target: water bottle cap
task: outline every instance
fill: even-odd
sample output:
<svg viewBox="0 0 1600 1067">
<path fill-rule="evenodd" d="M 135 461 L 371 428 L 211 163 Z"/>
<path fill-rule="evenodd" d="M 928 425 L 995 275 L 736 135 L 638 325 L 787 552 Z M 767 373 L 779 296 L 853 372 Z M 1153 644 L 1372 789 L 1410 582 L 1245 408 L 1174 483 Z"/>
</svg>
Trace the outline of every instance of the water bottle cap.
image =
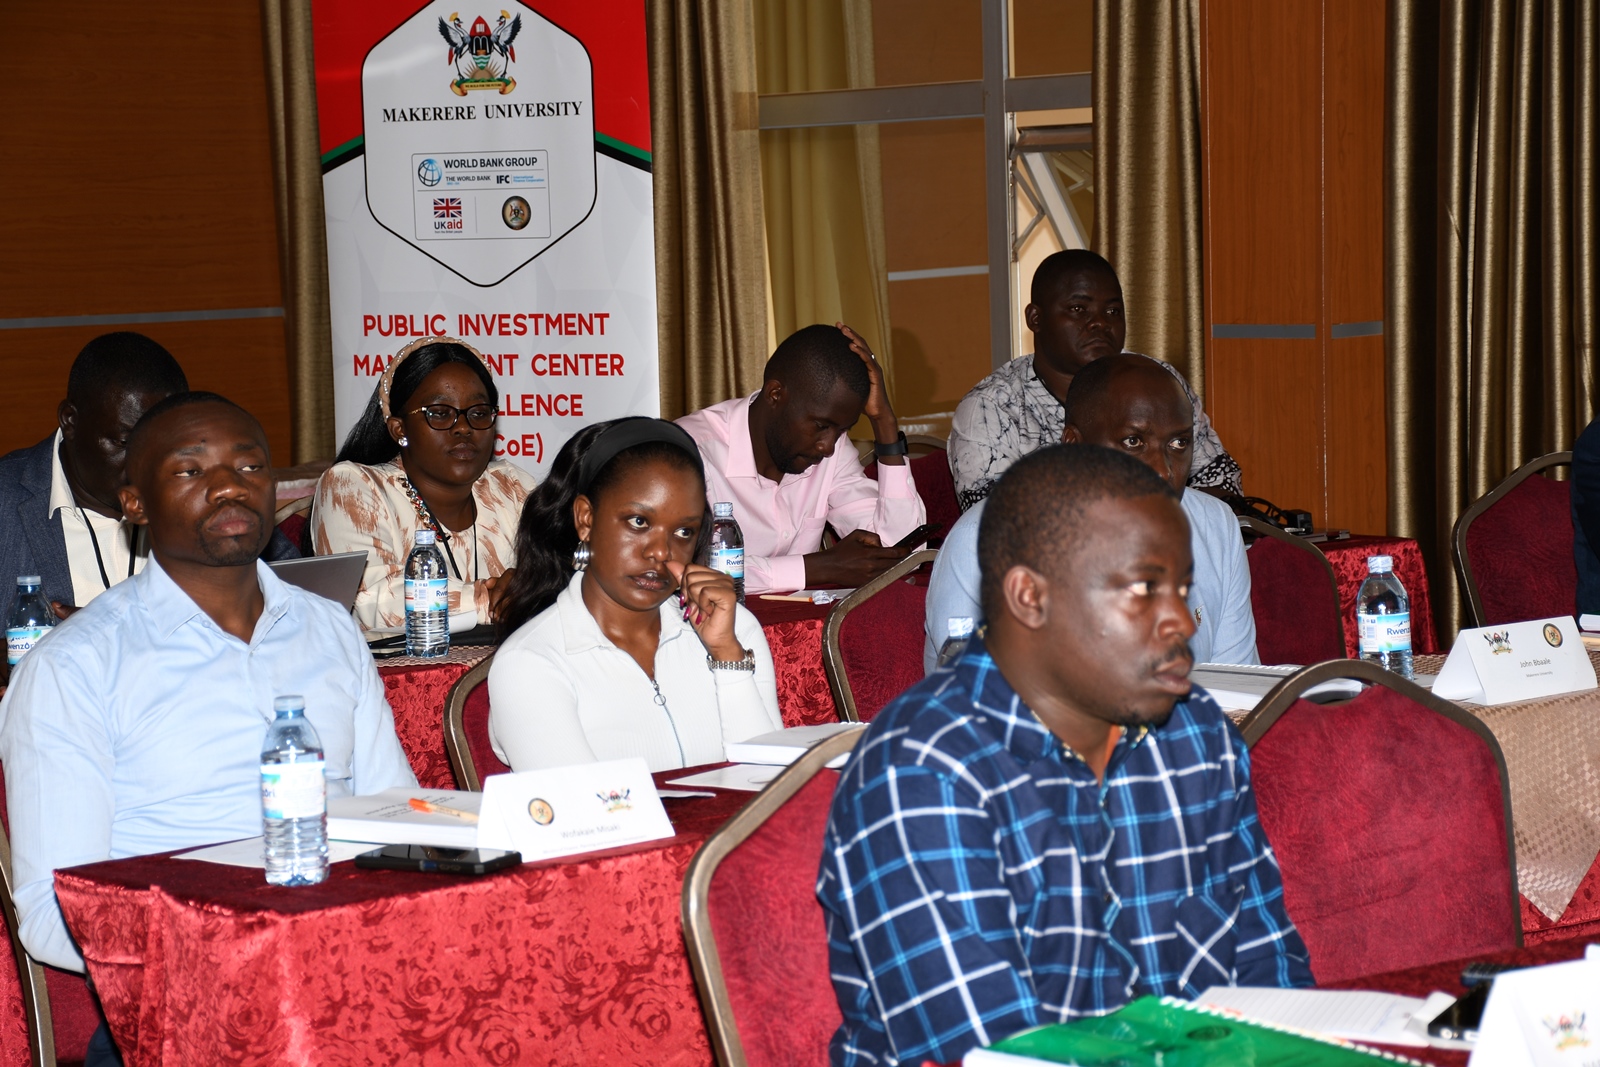
<svg viewBox="0 0 1600 1067">
<path fill-rule="evenodd" d="M 299 711 L 304 711 L 305 701 L 302 695 L 285 695 L 274 698 L 274 710 L 277 713 Z"/>
<path fill-rule="evenodd" d="M 961 638 L 970 637 L 975 630 L 975 620 L 969 617 L 953 617 L 948 621 L 947 631 L 950 638 Z"/>
<path fill-rule="evenodd" d="M 17 586 L 37 586 L 41 584 L 41 577 L 37 575 L 22 575 L 17 578 Z"/>
<path fill-rule="evenodd" d="M 718 502 L 713 504 L 713 512 L 714 518 L 720 519 L 733 517 L 733 504 L 730 502 Z"/>
<path fill-rule="evenodd" d="M 1393 569 L 1392 557 L 1387 555 L 1373 556 L 1368 558 L 1369 573 L 1377 574 L 1380 573 L 1390 573 Z"/>
<path fill-rule="evenodd" d="M 419 546 L 430 546 L 436 544 L 436 534 L 434 530 L 428 529 L 422 529 L 415 532 L 415 544 Z"/>
</svg>

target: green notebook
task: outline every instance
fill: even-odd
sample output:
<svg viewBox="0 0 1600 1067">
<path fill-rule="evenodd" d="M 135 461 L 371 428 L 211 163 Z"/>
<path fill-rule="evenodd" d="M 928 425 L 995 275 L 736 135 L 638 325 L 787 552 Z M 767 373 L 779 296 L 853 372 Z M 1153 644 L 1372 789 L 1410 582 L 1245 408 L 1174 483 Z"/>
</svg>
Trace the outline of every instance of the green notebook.
<svg viewBox="0 0 1600 1067">
<path fill-rule="evenodd" d="M 1417 1060 L 1315 1036 L 1252 1023 L 1175 998 L 1143 997 L 1108 1015 L 1028 1030 L 966 1055 L 963 1067 L 1021 1067 L 1025 1064 L 1063 1064 L 1078 1067 L 1345 1067 L 1368 1067 L 1376 1061 L 1422 1066 Z"/>
</svg>

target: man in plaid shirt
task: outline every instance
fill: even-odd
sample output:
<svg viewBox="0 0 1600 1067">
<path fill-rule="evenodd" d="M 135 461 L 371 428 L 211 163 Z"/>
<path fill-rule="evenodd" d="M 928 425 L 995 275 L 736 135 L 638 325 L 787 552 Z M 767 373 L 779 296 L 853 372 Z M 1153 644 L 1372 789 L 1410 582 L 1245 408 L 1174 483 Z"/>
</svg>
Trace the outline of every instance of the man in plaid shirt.
<svg viewBox="0 0 1600 1067">
<path fill-rule="evenodd" d="M 1191 618 L 1185 602 L 1192 569 L 1187 523 L 1173 488 L 1139 461 L 1109 448 L 1053 446 L 1018 461 L 997 484 L 980 527 L 981 594 L 988 625 L 958 659 L 901 695 L 874 719 L 842 776 L 833 802 L 817 891 L 827 918 L 833 981 L 845 1020 L 830 1047 L 834 1065 L 954 1062 L 969 1050 L 1032 1026 L 1110 1012 L 1142 994 L 1194 996 L 1213 984 L 1294 986 L 1312 983 L 1307 951 L 1284 909 L 1280 872 L 1257 819 L 1243 739 L 1206 694 L 1189 688 Z"/>
</svg>

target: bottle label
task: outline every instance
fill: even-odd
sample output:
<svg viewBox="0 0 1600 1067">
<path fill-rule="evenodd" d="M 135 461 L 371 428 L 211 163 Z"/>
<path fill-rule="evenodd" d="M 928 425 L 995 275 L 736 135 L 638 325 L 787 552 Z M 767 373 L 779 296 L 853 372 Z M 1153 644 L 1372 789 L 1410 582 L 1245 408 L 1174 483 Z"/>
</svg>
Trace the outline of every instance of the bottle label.
<svg viewBox="0 0 1600 1067">
<path fill-rule="evenodd" d="M 49 628 L 43 627 L 13 627 L 7 629 L 6 636 L 8 664 L 14 667 L 18 664 L 25 653 L 32 649 L 37 642 L 47 633 Z"/>
<path fill-rule="evenodd" d="M 443 577 L 438 578 L 418 579 L 408 578 L 404 580 L 405 592 L 405 610 L 408 614 L 413 612 L 448 611 L 448 579 Z"/>
<path fill-rule="evenodd" d="M 716 547 L 711 550 L 709 564 L 711 569 L 718 571 L 736 580 L 742 580 L 744 576 L 744 557 L 745 551 L 743 547 Z"/>
<path fill-rule="evenodd" d="M 296 819 L 323 815 L 326 810 L 326 785 L 323 760 L 290 763 L 264 763 L 260 765 L 263 814 L 266 819 Z"/>
<path fill-rule="evenodd" d="M 1389 614 L 1372 614 L 1358 613 L 1359 650 L 1362 655 L 1381 653 L 1411 652 L 1411 633 L 1409 612 Z"/>
</svg>

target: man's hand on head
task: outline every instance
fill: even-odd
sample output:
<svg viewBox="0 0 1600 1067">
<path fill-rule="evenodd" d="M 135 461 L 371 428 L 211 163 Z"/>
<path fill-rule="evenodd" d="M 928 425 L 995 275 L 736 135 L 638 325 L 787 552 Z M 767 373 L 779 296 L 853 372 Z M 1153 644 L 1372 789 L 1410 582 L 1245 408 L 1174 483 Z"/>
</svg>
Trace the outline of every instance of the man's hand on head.
<svg viewBox="0 0 1600 1067">
<path fill-rule="evenodd" d="M 871 388 L 862 410 L 864 415 L 873 423 L 875 439 L 879 444 L 893 444 L 899 440 L 899 427 L 885 388 L 883 371 L 867 343 L 856 331 L 839 321 L 835 325 L 850 341 L 850 348 L 864 363 L 868 371 Z M 884 462 L 904 463 L 904 456 L 884 457 Z"/>
<path fill-rule="evenodd" d="M 806 586 L 829 585 L 857 587 L 877 577 L 909 554 L 909 549 L 882 546 L 880 539 L 876 534 L 863 530 L 856 530 L 839 540 L 831 550 L 804 555 Z"/>
</svg>

